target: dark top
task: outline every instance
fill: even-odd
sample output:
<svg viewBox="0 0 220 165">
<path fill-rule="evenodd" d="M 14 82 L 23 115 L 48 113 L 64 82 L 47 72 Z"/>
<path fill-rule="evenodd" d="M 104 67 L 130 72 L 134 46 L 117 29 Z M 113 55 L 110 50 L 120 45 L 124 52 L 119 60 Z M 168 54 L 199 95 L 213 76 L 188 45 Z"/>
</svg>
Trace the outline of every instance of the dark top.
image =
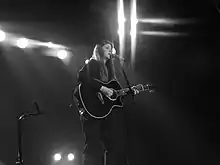
<svg viewBox="0 0 220 165">
<path fill-rule="evenodd" d="M 105 70 L 101 63 L 100 62 L 93 59 L 90 60 L 90 61 L 81 68 L 78 74 L 78 76 L 77 78 L 79 83 L 81 83 L 87 85 L 95 90 L 100 90 L 100 89 L 102 85 L 93 79 L 97 79 L 102 81 L 103 82 L 107 82 L 112 79 L 114 78 L 112 69 L 110 66 L 110 59 L 107 63 L 106 61 L 106 66 L 107 70 L 106 71 L 108 73 L 103 74 L 104 71 L 105 73 Z"/>
</svg>

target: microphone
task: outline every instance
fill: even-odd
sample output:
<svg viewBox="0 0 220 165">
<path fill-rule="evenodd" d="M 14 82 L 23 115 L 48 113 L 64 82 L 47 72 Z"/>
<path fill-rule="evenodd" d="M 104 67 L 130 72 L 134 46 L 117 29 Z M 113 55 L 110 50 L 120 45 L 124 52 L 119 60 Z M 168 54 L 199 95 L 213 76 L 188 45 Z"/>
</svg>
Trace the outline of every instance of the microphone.
<svg viewBox="0 0 220 165">
<path fill-rule="evenodd" d="M 125 61 L 125 59 L 119 55 L 115 53 L 113 54 L 111 54 L 111 58 L 116 58 L 122 61 Z"/>
<path fill-rule="evenodd" d="M 125 59 L 116 53 L 116 49 L 113 47 L 111 55 L 111 58 L 116 58 L 120 60 L 121 61 L 125 61 Z"/>
</svg>

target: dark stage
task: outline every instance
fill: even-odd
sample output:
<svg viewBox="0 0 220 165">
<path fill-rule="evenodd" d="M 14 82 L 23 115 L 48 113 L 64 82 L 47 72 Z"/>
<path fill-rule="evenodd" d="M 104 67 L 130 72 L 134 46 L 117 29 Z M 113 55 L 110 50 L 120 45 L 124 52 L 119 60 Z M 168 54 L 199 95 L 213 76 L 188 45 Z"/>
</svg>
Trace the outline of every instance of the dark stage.
<svg viewBox="0 0 220 165">
<path fill-rule="evenodd" d="M 189 1 L 161 0 L 137 1 L 137 13 L 140 18 L 156 17 L 179 18 L 187 19 L 192 18 L 199 21 L 190 24 L 166 26 L 167 25 L 138 24 L 137 30 L 150 30 L 182 32 L 189 34 L 185 36 L 165 36 L 143 35 L 137 34 L 136 41 L 136 49 L 134 67 L 130 65 L 130 60 L 123 66 L 131 84 L 148 83 L 156 84 L 157 88 L 155 93 L 144 92 L 135 97 L 135 103 L 129 96 L 124 99 L 128 131 L 128 136 L 127 140 L 130 165 L 188 165 L 203 164 L 216 165 L 220 163 L 219 142 L 219 125 L 218 112 L 220 108 L 219 103 L 219 66 L 220 58 L 219 54 L 220 28 L 220 14 L 218 10 L 218 0 L 208 1 L 193 0 Z M 23 49 L 0 42 L 0 118 L 0 165 L 15 165 L 17 153 L 17 116 L 24 112 L 34 112 L 36 107 L 32 104 L 35 99 L 39 104 L 42 115 L 34 116 L 22 121 L 23 141 L 23 154 L 24 164 L 41 165 L 53 164 L 52 157 L 55 152 L 75 152 L 76 162 L 65 163 L 81 165 L 81 155 L 84 139 L 76 106 L 68 107 L 73 103 L 71 93 L 76 84 L 76 73 L 84 63 L 85 59 L 91 56 L 94 45 L 104 39 L 113 39 L 118 49 L 119 43 L 117 36 L 117 0 L 71 1 L 17 1 L 7 0 L 0 3 L 0 28 L 8 32 L 41 41 L 51 41 L 71 48 L 72 55 L 68 64 L 64 64 L 61 59 L 51 56 L 46 56 L 40 48 Z M 120 71 L 120 63 L 116 60 L 116 74 L 123 87 L 126 87 L 126 83 Z M 126 41 L 126 47 L 125 58 L 130 59 L 131 50 L 129 47 L 130 41 Z M 125 1 L 126 13 L 129 19 L 129 1 Z"/>
</svg>

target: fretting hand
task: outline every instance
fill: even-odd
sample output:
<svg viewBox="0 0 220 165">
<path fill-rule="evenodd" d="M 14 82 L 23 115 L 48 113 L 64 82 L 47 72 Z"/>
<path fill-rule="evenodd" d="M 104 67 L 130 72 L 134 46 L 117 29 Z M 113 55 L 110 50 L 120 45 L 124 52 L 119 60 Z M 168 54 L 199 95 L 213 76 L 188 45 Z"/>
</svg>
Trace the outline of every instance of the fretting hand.
<svg viewBox="0 0 220 165">
<path fill-rule="evenodd" d="M 135 96 L 136 95 L 140 93 L 139 90 L 135 89 L 135 87 L 130 88 L 133 90 Z"/>
</svg>

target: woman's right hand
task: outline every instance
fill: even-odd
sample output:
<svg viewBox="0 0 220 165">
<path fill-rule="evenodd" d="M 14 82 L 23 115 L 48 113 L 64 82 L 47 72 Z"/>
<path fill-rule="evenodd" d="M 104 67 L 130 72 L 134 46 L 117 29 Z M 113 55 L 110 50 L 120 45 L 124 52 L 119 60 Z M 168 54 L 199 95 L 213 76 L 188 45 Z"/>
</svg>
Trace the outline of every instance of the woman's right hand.
<svg viewBox="0 0 220 165">
<path fill-rule="evenodd" d="M 106 95 L 107 96 L 111 97 L 113 94 L 113 90 L 104 86 L 103 85 L 100 89 L 100 91 Z"/>
</svg>

